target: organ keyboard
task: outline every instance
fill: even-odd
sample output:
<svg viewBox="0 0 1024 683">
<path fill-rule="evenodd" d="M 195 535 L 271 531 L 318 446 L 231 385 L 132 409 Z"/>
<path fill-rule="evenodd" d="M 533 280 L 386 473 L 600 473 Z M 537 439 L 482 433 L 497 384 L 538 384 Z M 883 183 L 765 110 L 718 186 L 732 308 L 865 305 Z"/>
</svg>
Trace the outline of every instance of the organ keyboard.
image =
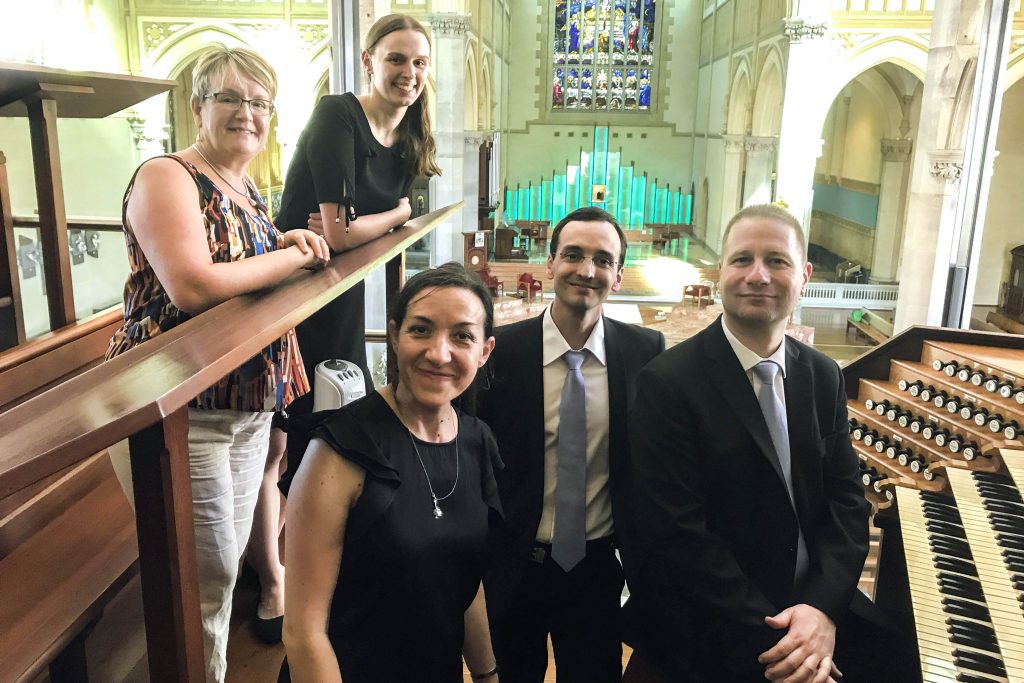
<svg viewBox="0 0 1024 683">
<path fill-rule="evenodd" d="M 1024 339 L 1005 335 L 912 328 L 845 367 L 849 398 L 848 408 L 855 449 L 860 460 L 865 493 L 876 509 L 876 525 L 883 529 L 875 602 L 916 635 L 922 682 L 990 683 L 994 681 L 1024 682 L 1024 498 L 1024 441 L 1013 425 L 1024 424 Z"/>
</svg>

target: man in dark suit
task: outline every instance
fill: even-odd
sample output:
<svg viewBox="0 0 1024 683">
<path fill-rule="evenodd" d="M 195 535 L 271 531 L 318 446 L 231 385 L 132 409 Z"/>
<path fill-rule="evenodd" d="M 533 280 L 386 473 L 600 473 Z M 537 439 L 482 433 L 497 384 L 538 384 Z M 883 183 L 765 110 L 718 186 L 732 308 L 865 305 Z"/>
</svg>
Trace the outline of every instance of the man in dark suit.
<svg viewBox="0 0 1024 683">
<path fill-rule="evenodd" d="M 624 680 L 707 681 L 832 681 L 846 673 L 849 681 L 905 681 L 901 673 L 866 679 L 865 668 L 879 652 L 860 651 L 875 626 L 860 618 L 883 619 L 856 587 L 867 552 L 869 507 L 858 479 L 857 459 L 850 441 L 843 376 L 833 360 L 785 335 L 786 324 L 811 274 L 799 221 L 775 205 L 744 208 L 730 221 L 723 240 L 720 285 L 724 315 L 700 333 L 655 359 L 640 373 L 631 421 L 633 539 L 627 544 L 632 632 L 627 639 L 636 649 Z"/>
<path fill-rule="evenodd" d="M 634 393 L 633 379 L 643 365 L 665 348 L 662 334 L 602 317 L 602 303 L 620 286 L 626 249 L 625 236 L 613 217 L 599 208 L 585 207 L 572 212 L 556 225 L 551 237 L 547 273 L 553 284 L 555 300 L 542 315 L 496 330 L 496 347 L 489 363 L 489 385 L 478 394 L 477 413 L 494 431 L 505 467 L 497 476 L 506 521 L 492 533 L 490 560 L 485 585 L 492 637 L 503 683 L 543 682 L 548 659 L 547 640 L 550 633 L 560 683 L 618 681 L 621 677 L 621 630 L 619 618 L 623 573 L 615 554 L 617 523 L 627 501 L 621 482 L 629 466 L 626 418 Z"/>
</svg>

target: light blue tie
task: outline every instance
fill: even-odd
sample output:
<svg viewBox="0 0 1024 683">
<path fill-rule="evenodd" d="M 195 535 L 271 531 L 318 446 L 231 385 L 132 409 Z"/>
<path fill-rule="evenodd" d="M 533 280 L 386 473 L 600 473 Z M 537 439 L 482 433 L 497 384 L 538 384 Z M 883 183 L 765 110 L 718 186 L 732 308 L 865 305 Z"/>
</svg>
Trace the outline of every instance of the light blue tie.
<svg viewBox="0 0 1024 683">
<path fill-rule="evenodd" d="M 586 395 L 581 366 L 586 356 L 586 351 L 570 351 L 562 355 L 568 367 L 561 395 L 558 434 L 558 460 L 555 499 L 555 526 L 552 541 L 552 558 L 565 571 L 570 571 L 586 555 L 586 465 L 587 443 Z"/>
<path fill-rule="evenodd" d="M 781 368 L 775 361 L 766 360 L 759 363 L 752 369 L 761 382 L 757 397 L 770 434 L 778 464 L 780 468 L 789 497 L 795 513 L 796 509 L 792 483 L 790 443 L 788 433 L 788 423 L 785 408 L 774 390 L 775 377 Z M 802 531 L 798 526 L 798 537 L 795 580 L 798 586 L 806 575 L 808 564 L 808 555 Z"/>
</svg>

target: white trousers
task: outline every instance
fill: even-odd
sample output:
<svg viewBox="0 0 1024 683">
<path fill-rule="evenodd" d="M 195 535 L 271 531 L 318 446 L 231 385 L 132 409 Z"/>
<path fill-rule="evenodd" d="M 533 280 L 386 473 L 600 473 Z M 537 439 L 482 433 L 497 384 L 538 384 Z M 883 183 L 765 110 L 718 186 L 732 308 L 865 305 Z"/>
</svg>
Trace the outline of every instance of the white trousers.
<svg viewBox="0 0 1024 683">
<path fill-rule="evenodd" d="M 199 589 L 207 679 L 211 683 L 221 683 L 225 678 L 232 594 L 237 576 L 240 558 L 247 545 L 268 449 L 272 412 L 249 413 L 227 410 L 189 410 L 189 427 L 188 442 Z M 128 443 L 124 441 L 111 447 L 109 451 L 114 471 L 134 508 L 134 501 Z"/>
</svg>

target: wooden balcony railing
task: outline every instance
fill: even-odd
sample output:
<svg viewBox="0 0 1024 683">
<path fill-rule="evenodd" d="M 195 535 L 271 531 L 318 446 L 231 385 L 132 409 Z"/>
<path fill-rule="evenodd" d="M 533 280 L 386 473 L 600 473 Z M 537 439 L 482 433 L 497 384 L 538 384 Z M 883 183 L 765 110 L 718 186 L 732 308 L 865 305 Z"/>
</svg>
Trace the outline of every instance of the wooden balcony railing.
<svg viewBox="0 0 1024 683">
<path fill-rule="evenodd" d="M 404 250 L 462 207 L 462 202 L 412 220 L 406 227 L 332 259 L 323 271 L 296 275 L 274 289 L 231 299 L 115 359 L 93 368 L 0 414 L 0 499 L 21 490 L 128 437 L 135 490 L 137 532 L 151 681 L 203 680 L 204 672 L 187 448 L 187 402 L 237 366 L 382 265 L 386 266 L 388 299 L 398 290 L 404 277 Z"/>
</svg>

